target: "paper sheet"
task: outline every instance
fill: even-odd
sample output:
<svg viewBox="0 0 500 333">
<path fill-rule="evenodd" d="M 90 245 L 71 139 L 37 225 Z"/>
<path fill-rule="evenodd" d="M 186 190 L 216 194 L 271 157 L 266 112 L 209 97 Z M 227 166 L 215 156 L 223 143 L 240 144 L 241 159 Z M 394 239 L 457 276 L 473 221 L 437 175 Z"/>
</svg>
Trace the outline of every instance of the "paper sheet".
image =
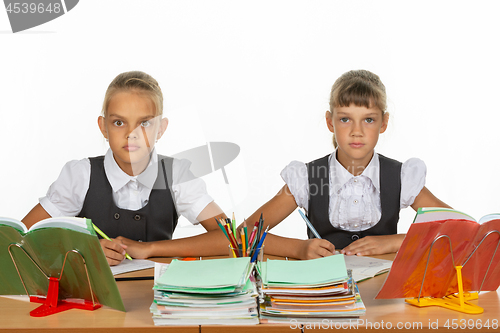
<svg viewBox="0 0 500 333">
<path fill-rule="evenodd" d="M 152 268 L 156 265 L 153 261 L 147 260 L 137 259 L 129 260 L 125 259 L 121 264 L 115 266 L 111 266 L 111 270 L 114 276 L 115 275 L 122 274 L 124 273 L 141 270 L 145 269 Z"/>
<path fill-rule="evenodd" d="M 359 256 L 345 256 L 345 260 L 347 269 L 351 269 L 353 278 L 357 282 L 362 281 L 373 277 L 377 275 L 385 272 L 391 269 L 392 261 L 388 260 L 375 258 Z"/>
</svg>

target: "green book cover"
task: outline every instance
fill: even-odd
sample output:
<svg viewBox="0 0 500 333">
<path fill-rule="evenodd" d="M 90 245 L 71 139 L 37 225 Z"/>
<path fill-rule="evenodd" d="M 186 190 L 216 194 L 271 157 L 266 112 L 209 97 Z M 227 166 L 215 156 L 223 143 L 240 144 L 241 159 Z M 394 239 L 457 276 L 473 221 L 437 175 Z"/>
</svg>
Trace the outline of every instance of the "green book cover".
<svg viewBox="0 0 500 333">
<path fill-rule="evenodd" d="M 0 279 L 0 295 L 21 295 L 26 293 L 19 275 L 23 278 L 25 286 L 30 296 L 47 295 L 49 281 L 33 262 L 35 262 L 47 276 L 59 278 L 67 251 L 77 250 L 85 260 L 91 286 L 94 293 L 94 299 L 99 303 L 121 311 L 125 311 L 124 306 L 111 270 L 107 262 L 90 220 L 81 218 L 68 217 L 70 218 L 52 218 L 41 221 L 33 225 L 28 232 L 21 222 L 5 218 L 0 218 Z M 63 273 L 59 285 L 59 299 L 71 298 L 92 300 L 87 277 L 81 256 L 71 251 L 67 257 Z M 33 261 L 26 254 L 31 257 Z"/>
<path fill-rule="evenodd" d="M 190 289 L 198 291 L 201 289 L 219 289 L 223 290 L 230 289 L 234 290 L 237 287 L 241 287 L 246 281 L 243 277 L 248 273 L 250 262 L 250 257 L 242 257 L 240 258 L 214 259 L 210 260 L 185 261 L 173 260 L 165 273 L 158 279 L 157 284 L 160 290 L 165 286 L 174 286 L 180 289 L 188 290 Z"/>
<path fill-rule="evenodd" d="M 338 254 L 330 256 L 316 259 L 296 261 L 274 260 L 268 260 L 265 264 L 260 267 L 265 284 L 311 285 L 346 281 L 348 277 L 345 263 L 344 256 Z"/>
</svg>

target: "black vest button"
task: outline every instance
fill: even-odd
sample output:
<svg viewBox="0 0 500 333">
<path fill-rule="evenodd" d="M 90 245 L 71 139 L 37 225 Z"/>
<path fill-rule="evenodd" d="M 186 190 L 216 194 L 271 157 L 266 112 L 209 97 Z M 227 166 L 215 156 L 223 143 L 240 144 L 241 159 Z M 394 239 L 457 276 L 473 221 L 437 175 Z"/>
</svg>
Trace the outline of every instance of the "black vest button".
<svg viewBox="0 0 500 333">
<path fill-rule="evenodd" d="M 142 217 L 138 214 L 137 213 L 134 217 L 135 220 L 139 221 L 141 218 Z"/>
<path fill-rule="evenodd" d="M 117 221 L 120 217 L 120 214 L 119 213 L 115 213 L 114 216 L 114 217 Z"/>
<path fill-rule="evenodd" d="M 354 241 L 359 239 L 360 238 L 358 234 L 353 234 L 355 235 L 352 235 L 351 239 Z"/>
</svg>

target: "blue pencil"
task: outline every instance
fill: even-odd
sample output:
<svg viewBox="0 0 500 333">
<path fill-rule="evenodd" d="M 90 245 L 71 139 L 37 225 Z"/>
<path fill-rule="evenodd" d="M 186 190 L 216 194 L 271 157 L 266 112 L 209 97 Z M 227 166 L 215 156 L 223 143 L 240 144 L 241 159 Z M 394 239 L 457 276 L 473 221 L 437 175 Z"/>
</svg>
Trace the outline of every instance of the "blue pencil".
<svg viewBox="0 0 500 333">
<path fill-rule="evenodd" d="M 315 229 L 312 224 L 305 215 L 299 208 L 298 211 L 306 223 L 309 228 L 315 236 L 316 238 L 321 239 L 323 239 L 322 238 Z"/>
<path fill-rule="evenodd" d="M 255 252 L 251 260 L 251 263 L 256 261 L 254 260 L 256 260 L 259 253 L 259 249 L 260 251 L 265 239 L 268 232 L 269 227 L 268 225 L 260 240 L 256 248 L 255 247 Z"/>
</svg>

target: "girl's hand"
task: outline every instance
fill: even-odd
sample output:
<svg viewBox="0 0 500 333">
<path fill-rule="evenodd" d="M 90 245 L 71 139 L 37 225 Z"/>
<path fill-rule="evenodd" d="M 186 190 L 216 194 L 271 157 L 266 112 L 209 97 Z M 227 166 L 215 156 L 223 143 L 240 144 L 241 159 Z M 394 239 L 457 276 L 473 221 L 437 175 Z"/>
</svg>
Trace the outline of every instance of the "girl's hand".
<svg viewBox="0 0 500 333">
<path fill-rule="evenodd" d="M 299 259 L 312 259 L 329 256 L 333 255 L 335 252 L 335 248 L 333 244 L 327 240 L 314 238 L 312 239 L 304 240 L 301 245 L 299 249 Z"/>
<path fill-rule="evenodd" d="M 367 236 L 359 239 L 355 241 L 340 251 L 342 254 L 349 255 L 359 255 L 357 256 L 376 255 L 397 252 L 399 249 L 406 234 L 397 234 L 395 235 Z"/>
<path fill-rule="evenodd" d="M 120 236 L 116 237 L 116 241 L 120 243 L 123 247 L 127 249 L 127 252 L 132 258 L 143 259 L 150 257 L 151 242 L 140 242 L 136 241 Z"/>
<path fill-rule="evenodd" d="M 110 266 L 118 265 L 120 263 L 125 259 L 125 255 L 127 246 L 119 243 L 121 242 L 103 239 L 100 239 L 100 244 L 102 248 L 105 255 L 107 261 Z"/>
</svg>

